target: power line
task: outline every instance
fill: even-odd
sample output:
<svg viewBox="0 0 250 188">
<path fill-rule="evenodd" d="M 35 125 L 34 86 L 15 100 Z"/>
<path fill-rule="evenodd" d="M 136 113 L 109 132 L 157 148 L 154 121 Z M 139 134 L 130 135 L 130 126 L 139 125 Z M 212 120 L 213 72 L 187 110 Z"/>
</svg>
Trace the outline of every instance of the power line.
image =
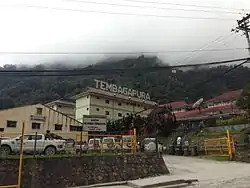
<svg viewBox="0 0 250 188">
<path fill-rule="evenodd" d="M 210 42 L 203 45 L 198 49 L 200 50 L 204 50 L 204 49 L 212 44 L 219 42 L 219 41 L 224 40 L 229 37 L 233 35 L 233 33 L 230 33 L 230 34 L 224 37 L 222 36 L 217 37 L 215 40 L 211 41 Z M 185 61 L 191 58 L 195 55 L 196 55 L 196 52 L 191 52 L 191 54 L 185 57 L 181 60 L 178 61 L 178 63 L 182 63 L 180 62 Z"/>
<path fill-rule="evenodd" d="M 121 1 L 132 2 L 137 2 L 142 3 L 153 4 L 168 5 L 182 6 L 187 7 L 196 7 L 201 8 L 218 9 L 222 9 L 235 10 L 237 11 L 248 10 L 250 9 L 238 8 L 225 7 L 217 6 L 210 6 L 202 5 L 188 4 L 172 3 L 164 2 L 152 1 L 136 0 L 123 0 Z"/>
<path fill-rule="evenodd" d="M 0 70 L 1 75 L 5 75 L 4 76 L 8 75 L 15 76 L 15 75 L 20 76 L 72 76 L 92 75 L 111 74 L 116 74 L 132 72 L 139 71 L 144 71 L 142 72 L 148 71 L 152 72 L 162 70 L 167 70 L 175 68 L 182 68 L 193 67 L 204 66 L 219 65 L 226 64 L 234 62 L 250 60 L 250 56 L 246 58 L 234 59 L 229 60 L 212 62 L 195 64 L 174 65 L 172 66 L 159 66 L 155 67 L 139 68 L 126 68 L 128 69 L 122 68 L 104 68 L 97 68 L 89 67 L 81 69 L 61 70 Z M 20 73 L 65 73 L 63 74 L 18 74 Z M 14 73 L 19 73 L 17 74 L 12 74 Z"/>
<path fill-rule="evenodd" d="M 190 12 L 201 12 L 214 13 L 231 14 L 238 14 L 240 13 L 229 11 L 224 11 L 208 10 L 190 9 L 172 8 L 163 7 L 149 6 L 134 5 L 120 4 L 115 3 L 99 2 L 94 1 L 76 0 L 61 0 L 63 1 L 72 2 L 85 3 L 89 4 L 106 5 L 114 6 L 125 7 L 142 8 L 150 9 L 167 10 L 187 11 Z"/>
<path fill-rule="evenodd" d="M 53 10 L 70 11 L 84 13 L 94 13 L 107 14 L 118 15 L 131 16 L 150 17 L 165 18 L 184 19 L 204 20 L 210 20 L 227 21 L 236 21 L 233 19 L 225 18 L 207 17 L 198 17 L 180 16 L 163 15 L 149 14 L 141 14 L 122 12 L 113 12 L 97 10 L 76 9 L 65 8 L 57 7 L 40 6 L 34 5 L 27 5 L 19 4 L 17 5 L 8 5 L 6 6 L 21 8 L 19 7 L 25 8 L 29 8 L 46 9 Z"/>
<path fill-rule="evenodd" d="M 4 55 L 103 55 L 101 54 L 110 55 L 119 55 L 126 54 L 124 55 L 131 54 L 154 54 L 173 53 L 180 53 L 193 52 L 210 51 L 208 52 L 217 51 L 226 51 L 241 50 L 245 50 L 248 48 L 225 48 L 223 49 L 204 49 L 186 50 L 173 50 L 155 51 L 146 51 L 128 52 L 130 51 L 124 52 L 16 52 L 4 51 L 0 51 L 0 56 L 1 54 Z"/>
<path fill-rule="evenodd" d="M 229 69 L 221 74 L 208 79 L 206 79 L 206 80 L 196 84 L 188 89 L 186 92 L 186 93 L 198 87 L 201 87 L 208 83 L 216 80 L 222 77 L 223 77 L 234 70 L 243 65 L 247 63 L 248 63 L 248 62 L 250 59 L 249 57 L 248 59 L 247 59 L 243 62 Z M 151 107 L 151 108 L 144 110 L 143 110 L 139 112 L 135 113 L 135 115 L 142 113 L 148 110 L 154 109 L 156 107 Z"/>
</svg>

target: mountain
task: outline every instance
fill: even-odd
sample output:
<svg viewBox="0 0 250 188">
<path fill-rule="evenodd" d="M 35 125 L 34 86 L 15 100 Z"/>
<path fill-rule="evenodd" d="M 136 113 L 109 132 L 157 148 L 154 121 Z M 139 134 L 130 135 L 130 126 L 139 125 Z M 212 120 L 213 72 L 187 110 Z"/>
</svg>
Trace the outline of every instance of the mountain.
<svg viewBox="0 0 250 188">
<path fill-rule="evenodd" d="M 164 64 L 156 57 L 147 57 L 141 56 L 137 58 L 127 58 L 120 60 L 103 62 L 88 66 L 88 68 L 95 69 L 105 68 L 106 69 L 125 69 L 129 70 L 135 68 L 139 71 L 124 71 L 123 73 L 115 74 L 110 71 L 103 75 L 60 76 L 54 76 L 50 77 L 40 76 L 20 76 L 14 73 L 10 76 L 0 72 L 0 109 L 30 104 L 39 103 L 44 103 L 63 97 L 68 97 L 79 93 L 89 86 L 94 86 L 94 79 L 100 79 L 144 91 L 148 91 L 150 93 L 152 100 L 158 101 L 165 103 L 173 101 L 184 100 L 192 102 L 202 97 L 206 99 L 218 95 L 223 92 L 244 88 L 250 83 L 250 69 L 247 67 L 239 67 L 225 76 L 223 76 L 218 79 L 204 85 L 196 85 L 198 84 L 222 74 L 231 68 L 231 66 L 220 66 L 211 68 L 193 69 L 187 71 L 179 70 L 173 72 L 169 69 L 165 69 L 154 71 L 142 71 L 137 69 L 143 68 L 158 67 Z M 44 70 L 49 69 L 66 70 L 73 69 L 68 65 L 38 65 L 32 68 L 23 66 L 7 65 L 3 66 L 0 70 L 27 70 Z M 78 70 L 83 68 L 78 66 L 74 69 Z"/>
</svg>

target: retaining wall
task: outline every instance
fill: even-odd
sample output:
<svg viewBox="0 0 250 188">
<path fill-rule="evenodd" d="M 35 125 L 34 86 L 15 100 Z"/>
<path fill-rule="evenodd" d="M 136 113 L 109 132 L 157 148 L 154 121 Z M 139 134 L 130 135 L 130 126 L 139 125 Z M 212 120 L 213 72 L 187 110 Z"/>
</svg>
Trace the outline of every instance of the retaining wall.
<svg viewBox="0 0 250 188">
<path fill-rule="evenodd" d="M 119 156 L 115 155 L 99 156 L 89 156 L 61 158 L 50 158 L 24 159 L 22 178 L 22 188 L 60 188 L 87 185 L 117 181 L 133 180 L 136 179 L 161 175 L 169 173 L 162 157 L 154 154 L 138 154 L 134 155 L 129 155 Z M 19 161 L 14 159 L 0 160 L 0 185 L 13 185 L 17 183 L 18 165 Z"/>
</svg>

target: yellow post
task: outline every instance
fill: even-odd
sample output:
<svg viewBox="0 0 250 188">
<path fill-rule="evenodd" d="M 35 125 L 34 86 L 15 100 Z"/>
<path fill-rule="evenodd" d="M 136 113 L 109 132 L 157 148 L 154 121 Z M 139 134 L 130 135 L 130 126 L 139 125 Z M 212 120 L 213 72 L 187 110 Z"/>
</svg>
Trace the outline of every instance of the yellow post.
<svg viewBox="0 0 250 188">
<path fill-rule="evenodd" d="M 23 157 L 23 142 L 24 134 L 25 124 L 23 120 L 22 125 L 22 134 L 21 138 L 20 142 L 21 140 L 20 147 L 20 153 L 19 166 L 18 179 L 18 183 L 17 188 L 20 188 L 21 186 L 21 179 L 22 173 Z"/>
<path fill-rule="evenodd" d="M 229 130 L 227 128 L 227 138 L 228 152 L 230 160 L 232 160 L 232 151 L 231 142 Z"/>
<path fill-rule="evenodd" d="M 137 144 L 136 132 L 136 128 L 133 129 L 133 135 L 134 133 L 133 138 L 134 138 L 133 141 L 134 141 L 133 145 L 134 149 L 134 153 L 136 153 L 137 146 L 136 148 Z"/>
</svg>

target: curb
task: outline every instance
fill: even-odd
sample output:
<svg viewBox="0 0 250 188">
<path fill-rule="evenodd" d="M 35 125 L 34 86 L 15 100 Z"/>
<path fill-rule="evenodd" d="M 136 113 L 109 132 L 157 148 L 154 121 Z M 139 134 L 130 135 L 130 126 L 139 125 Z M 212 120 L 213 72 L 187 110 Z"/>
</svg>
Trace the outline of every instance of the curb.
<svg viewBox="0 0 250 188">
<path fill-rule="evenodd" d="M 198 182 L 198 179 L 191 179 L 187 180 L 181 179 L 177 179 L 179 180 L 175 180 L 162 182 L 157 183 L 148 185 L 137 185 L 132 182 L 128 182 L 127 185 L 134 188 L 153 188 L 165 186 L 180 186 L 184 185 L 183 186 L 187 184 L 191 184 L 195 182 Z"/>
<path fill-rule="evenodd" d="M 94 187 L 92 188 L 97 187 L 101 187 L 112 186 L 127 185 L 128 185 L 128 182 L 126 181 L 122 181 L 120 182 L 115 182 L 105 183 L 90 185 L 83 186 L 71 187 L 72 188 L 91 188 Z"/>
</svg>

